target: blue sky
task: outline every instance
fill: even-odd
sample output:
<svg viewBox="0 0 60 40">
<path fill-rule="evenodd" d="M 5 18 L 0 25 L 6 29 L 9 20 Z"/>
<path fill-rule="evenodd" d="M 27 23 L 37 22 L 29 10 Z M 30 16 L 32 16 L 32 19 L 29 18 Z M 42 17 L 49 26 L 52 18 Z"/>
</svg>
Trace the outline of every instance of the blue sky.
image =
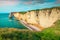
<svg viewBox="0 0 60 40">
<path fill-rule="evenodd" d="M 0 0 L 0 13 L 4 13 L 17 12 L 24 11 L 36 9 L 49 8 L 49 7 L 60 6 L 60 0 Z"/>
</svg>

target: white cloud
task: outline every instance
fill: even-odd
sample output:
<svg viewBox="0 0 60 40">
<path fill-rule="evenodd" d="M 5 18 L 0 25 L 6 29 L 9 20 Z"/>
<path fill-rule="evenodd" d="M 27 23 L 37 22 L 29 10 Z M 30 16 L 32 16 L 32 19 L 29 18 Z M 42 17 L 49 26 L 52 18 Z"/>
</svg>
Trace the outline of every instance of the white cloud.
<svg viewBox="0 0 60 40">
<path fill-rule="evenodd" d="M 55 4 L 60 4 L 60 0 L 56 0 Z"/>
<path fill-rule="evenodd" d="M 15 6 L 19 4 L 19 1 L 0 1 L 0 6 Z"/>
</svg>

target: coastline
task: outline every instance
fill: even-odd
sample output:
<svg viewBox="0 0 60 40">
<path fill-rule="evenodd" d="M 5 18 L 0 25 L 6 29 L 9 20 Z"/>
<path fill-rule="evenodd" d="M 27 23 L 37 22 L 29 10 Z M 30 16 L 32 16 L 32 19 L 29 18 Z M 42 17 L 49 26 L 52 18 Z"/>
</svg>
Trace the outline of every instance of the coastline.
<svg viewBox="0 0 60 40">
<path fill-rule="evenodd" d="M 30 30 L 33 31 L 41 31 L 41 29 L 32 25 L 27 24 L 25 21 L 19 20 L 22 24 Z"/>
</svg>

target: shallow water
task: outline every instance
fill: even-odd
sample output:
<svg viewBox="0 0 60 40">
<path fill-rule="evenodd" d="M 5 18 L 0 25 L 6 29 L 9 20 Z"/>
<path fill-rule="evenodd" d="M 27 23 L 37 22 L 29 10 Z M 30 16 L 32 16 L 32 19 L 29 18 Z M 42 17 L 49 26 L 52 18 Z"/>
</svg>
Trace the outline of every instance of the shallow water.
<svg viewBox="0 0 60 40">
<path fill-rule="evenodd" d="M 5 14 L 3 13 L 4 14 L 0 13 L 0 28 L 18 28 L 23 29 L 27 28 L 18 21 L 16 20 L 10 20 L 9 17 L 9 13 L 6 14 L 5 12 Z"/>
</svg>

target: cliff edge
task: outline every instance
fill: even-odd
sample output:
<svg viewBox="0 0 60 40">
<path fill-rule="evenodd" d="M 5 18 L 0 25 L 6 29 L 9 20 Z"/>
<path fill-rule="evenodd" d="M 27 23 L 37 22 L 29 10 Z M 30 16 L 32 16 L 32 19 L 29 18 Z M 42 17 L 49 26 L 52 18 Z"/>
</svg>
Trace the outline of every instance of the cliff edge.
<svg viewBox="0 0 60 40">
<path fill-rule="evenodd" d="M 45 28 L 51 27 L 57 20 L 60 20 L 60 7 L 54 7 L 52 8 L 40 9 L 35 10 L 31 10 L 23 13 L 24 12 L 13 12 L 13 14 L 12 14 L 16 19 L 21 21 L 22 19 L 22 22 L 27 24 L 26 26 L 29 27 L 27 25 L 29 25 L 29 26 L 33 28 L 31 29 L 43 30 Z"/>
</svg>

